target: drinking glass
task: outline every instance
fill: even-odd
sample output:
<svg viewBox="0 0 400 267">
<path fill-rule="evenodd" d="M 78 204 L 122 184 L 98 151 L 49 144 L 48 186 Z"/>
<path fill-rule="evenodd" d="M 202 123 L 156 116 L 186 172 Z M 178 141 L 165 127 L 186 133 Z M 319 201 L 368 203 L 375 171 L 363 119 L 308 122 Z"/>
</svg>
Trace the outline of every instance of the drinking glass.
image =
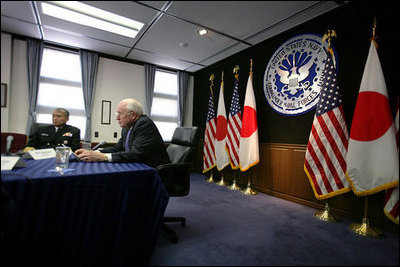
<svg viewBox="0 0 400 267">
<path fill-rule="evenodd" d="M 71 151 L 69 147 L 56 147 L 55 152 L 56 150 L 56 165 L 55 169 L 61 174 L 63 174 L 64 170 L 68 168 L 69 164 L 69 159 L 70 151 Z"/>
</svg>

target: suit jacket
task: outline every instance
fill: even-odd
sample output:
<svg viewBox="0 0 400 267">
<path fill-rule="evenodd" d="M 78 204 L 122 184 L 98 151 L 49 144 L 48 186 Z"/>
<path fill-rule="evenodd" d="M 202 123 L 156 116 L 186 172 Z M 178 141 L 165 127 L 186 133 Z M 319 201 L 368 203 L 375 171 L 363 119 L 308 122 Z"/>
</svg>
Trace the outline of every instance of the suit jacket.
<svg viewBox="0 0 400 267">
<path fill-rule="evenodd" d="M 65 125 L 61 128 L 58 129 L 57 133 L 55 132 L 55 128 L 52 124 L 47 126 L 43 126 L 38 128 L 35 132 L 30 134 L 29 139 L 27 146 L 37 148 L 35 149 L 53 148 L 64 145 L 70 147 L 74 151 L 78 149 L 80 144 L 80 129 L 76 127 L 69 125 Z"/>
<path fill-rule="evenodd" d="M 154 122 L 146 115 L 142 115 L 133 125 L 129 137 L 129 150 L 125 151 L 125 142 L 127 137 L 128 129 L 122 128 L 121 137 L 115 146 L 109 148 L 105 148 L 100 152 L 107 153 L 112 153 L 112 158 L 113 162 L 142 162 L 154 168 L 162 164 L 171 163 L 163 140 Z"/>
</svg>

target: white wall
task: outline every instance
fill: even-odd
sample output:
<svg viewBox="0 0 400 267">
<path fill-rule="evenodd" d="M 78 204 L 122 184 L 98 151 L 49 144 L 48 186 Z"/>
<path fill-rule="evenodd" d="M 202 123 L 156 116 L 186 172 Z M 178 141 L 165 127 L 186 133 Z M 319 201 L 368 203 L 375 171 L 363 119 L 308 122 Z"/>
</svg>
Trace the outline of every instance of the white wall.
<svg viewBox="0 0 400 267">
<path fill-rule="evenodd" d="M 120 100 L 127 98 L 134 98 L 141 102 L 145 109 L 145 87 L 144 66 L 100 57 L 95 88 L 94 101 L 92 113 L 92 142 L 98 142 L 104 140 L 112 143 L 117 142 L 120 137 L 121 130 L 115 118 L 116 107 Z M 1 59 L 2 82 L 9 84 L 9 107 L 1 109 L 1 131 L 9 131 L 21 133 L 25 133 L 28 116 L 28 100 L 26 60 L 26 42 L 18 39 L 12 39 L 10 35 L 1 33 Z M 189 126 L 192 124 L 193 102 L 193 76 L 190 76 L 189 83 L 188 99 L 187 104 L 188 112 L 185 117 L 185 125 Z M 106 125 L 101 124 L 101 111 L 102 100 L 111 101 L 111 125 Z M 96 130 L 99 134 L 98 138 L 94 137 Z M 113 138 L 114 132 L 117 132 L 117 138 Z"/>
<path fill-rule="evenodd" d="M 12 46 L 11 41 L 12 43 L 11 35 L 2 33 L 1 36 L 1 83 L 3 83 L 7 84 L 7 100 L 6 98 L 7 107 L 1 107 L 1 132 L 7 132 L 8 130 L 9 116 L 9 93 L 10 89 L 11 57 L 11 48 Z"/>
<path fill-rule="evenodd" d="M 13 44 L 13 50 L 11 74 L 10 106 L 9 123 L 8 127 L 10 132 L 25 133 L 28 119 L 29 102 L 28 83 L 26 61 L 26 42 L 20 40 L 14 39 Z"/>
<path fill-rule="evenodd" d="M 115 115 L 116 107 L 120 100 L 127 98 L 134 98 L 140 102 L 141 102 L 145 110 L 145 86 L 144 67 L 142 66 L 119 61 L 102 58 L 100 58 L 99 62 L 96 85 L 96 89 L 92 117 L 92 142 L 98 142 L 102 140 L 105 140 L 109 142 L 117 142 L 120 137 L 121 129 L 116 120 Z M 111 125 L 101 125 L 101 111 L 102 100 L 111 101 Z M 94 134 L 95 130 L 99 132 L 99 137 L 95 139 Z M 112 137 L 114 132 L 117 132 L 117 138 Z"/>
</svg>

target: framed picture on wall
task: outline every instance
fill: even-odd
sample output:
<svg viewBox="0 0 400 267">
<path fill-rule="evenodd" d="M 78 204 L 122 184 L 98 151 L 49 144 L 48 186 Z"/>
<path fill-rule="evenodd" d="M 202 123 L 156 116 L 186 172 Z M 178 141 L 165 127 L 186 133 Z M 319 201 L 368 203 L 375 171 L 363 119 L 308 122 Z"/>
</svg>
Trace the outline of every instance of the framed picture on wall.
<svg viewBox="0 0 400 267">
<path fill-rule="evenodd" d="M 7 107 L 7 84 L 3 83 L 1 83 L 1 107 Z"/>
<path fill-rule="evenodd" d="M 111 101 L 102 100 L 102 107 L 101 120 L 101 124 L 103 124 L 107 125 L 111 124 Z"/>
</svg>

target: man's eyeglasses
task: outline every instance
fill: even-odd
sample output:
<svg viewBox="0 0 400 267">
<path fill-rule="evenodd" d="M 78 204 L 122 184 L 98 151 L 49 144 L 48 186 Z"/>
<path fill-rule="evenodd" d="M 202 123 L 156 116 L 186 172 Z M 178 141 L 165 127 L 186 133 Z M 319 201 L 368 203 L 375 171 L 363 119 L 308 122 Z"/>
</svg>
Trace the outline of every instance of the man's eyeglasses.
<svg viewBox="0 0 400 267">
<path fill-rule="evenodd" d="M 128 114 L 133 113 L 133 111 L 128 111 L 130 112 L 122 113 L 116 112 L 115 115 L 117 117 L 121 117 Z"/>
</svg>

